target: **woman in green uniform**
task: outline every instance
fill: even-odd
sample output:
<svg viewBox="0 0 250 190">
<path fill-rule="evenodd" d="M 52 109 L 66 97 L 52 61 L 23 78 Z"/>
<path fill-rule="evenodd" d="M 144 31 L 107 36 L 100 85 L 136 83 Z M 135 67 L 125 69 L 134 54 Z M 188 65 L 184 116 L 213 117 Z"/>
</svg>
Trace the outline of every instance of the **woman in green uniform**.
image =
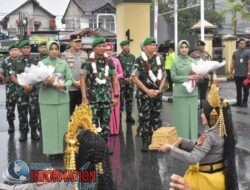
<svg viewBox="0 0 250 190">
<path fill-rule="evenodd" d="M 44 82 L 42 87 L 39 92 L 39 100 L 41 115 L 42 126 L 43 148 L 43 154 L 49 154 L 51 158 L 55 158 L 56 155 L 63 153 L 63 138 L 66 131 L 69 118 L 69 95 L 67 90 L 72 84 L 72 75 L 69 67 L 66 61 L 59 58 L 58 57 L 60 51 L 59 44 L 55 41 L 52 42 L 48 43 L 47 47 L 49 56 L 46 59 L 42 60 L 42 63 L 47 66 L 51 65 L 51 66 L 55 67 L 54 73 L 58 76 L 60 76 L 60 80 L 54 76 L 47 78 Z"/>
<path fill-rule="evenodd" d="M 190 139 L 195 140 L 198 136 L 198 102 L 197 104 L 198 99 L 197 86 L 190 94 L 183 85 L 183 82 L 190 80 L 197 81 L 203 77 L 197 74 L 193 74 L 191 68 L 191 64 L 196 62 L 188 56 L 189 46 L 189 42 L 183 40 L 178 43 L 178 56 L 174 61 L 171 67 L 171 75 L 172 79 L 175 84 L 173 91 L 173 123 L 176 128 L 178 133 L 181 137 Z"/>
</svg>

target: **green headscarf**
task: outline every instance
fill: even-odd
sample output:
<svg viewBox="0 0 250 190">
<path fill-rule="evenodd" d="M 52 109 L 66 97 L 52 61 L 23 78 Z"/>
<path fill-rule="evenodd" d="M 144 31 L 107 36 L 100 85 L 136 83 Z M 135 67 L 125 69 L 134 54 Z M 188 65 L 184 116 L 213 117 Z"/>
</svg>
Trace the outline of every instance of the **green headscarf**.
<svg viewBox="0 0 250 190">
<path fill-rule="evenodd" d="M 60 52 L 60 44 L 56 41 L 51 41 L 47 43 L 47 52 L 49 56 L 49 51 L 51 46 L 53 45 L 51 44 L 56 44 L 57 45 L 59 49 L 59 54 Z"/>
<path fill-rule="evenodd" d="M 185 56 L 181 54 L 180 53 L 180 48 L 183 43 L 186 43 L 189 49 L 189 42 L 186 40 L 180 40 L 178 43 L 177 49 L 178 51 L 177 50 L 179 56 L 180 55 Z"/>
</svg>

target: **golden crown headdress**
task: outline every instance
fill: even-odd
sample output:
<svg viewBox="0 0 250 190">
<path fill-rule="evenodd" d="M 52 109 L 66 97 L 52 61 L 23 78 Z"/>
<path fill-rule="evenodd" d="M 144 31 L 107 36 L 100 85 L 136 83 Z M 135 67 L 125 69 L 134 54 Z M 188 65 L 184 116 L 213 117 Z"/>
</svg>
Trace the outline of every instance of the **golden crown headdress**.
<svg viewBox="0 0 250 190">
<path fill-rule="evenodd" d="M 64 158 L 65 168 L 68 170 L 76 170 L 76 155 L 78 154 L 79 148 L 79 142 L 77 138 L 78 132 L 81 129 L 92 132 L 96 133 L 98 132 L 95 125 L 93 124 L 92 123 L 92 114 L 91 109 L 88 105 L 84 104 L 79 105 L 81 106 L 76 106 L 75 110 L 68 124 L 68 127 L 67 132 L 65 137 L 66 145 L 65 153 Z M 76 184 L 74 184 L 76 190 L 77 188 L 77 184 Z"/>
<path fill-rule="evenodd" d="M 214 128 L 214 126 L 218 126 L 220 130 L 220 136 L 227 136 L 225 126 L 224 116 L 223 111 L 223 107 L 226 107 L 228 104 L 226 100 L 221 100 L 219 93 L 218 87 L 214 82 L 211 86 L 211 88 L 208 94 L 208 98 L 207 98 L 209 103 L 212 108 L 212 110 L 210 113 L 210 123 Z M 219 108 L 219 115 L 218 112 L 216 110 L 216 108 Z"/>
</svg>

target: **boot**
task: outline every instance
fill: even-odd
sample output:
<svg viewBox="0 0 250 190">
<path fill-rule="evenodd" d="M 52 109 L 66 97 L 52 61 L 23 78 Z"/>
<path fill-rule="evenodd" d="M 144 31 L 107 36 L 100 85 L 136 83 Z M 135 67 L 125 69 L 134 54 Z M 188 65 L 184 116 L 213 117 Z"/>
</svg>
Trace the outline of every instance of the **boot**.
<svg viewBox="0 0 250 190">
<path fill-rule="evenodd" d="M 25 132 L 21 132 L 19 139 L 20 142 L 28 140 L 27 139 L 27 133 Z"/>
<path fill-rule="evenodd" d="M 144 152 L 148 152 L 149 138 L 150 137 L 146 134 L 143 134 L 142 137 L 142 147 L 141 151 Z"/>
<path fill-rule="evenodd" d="M 15 130 L 14 124 L 13 121 L 8 121 L 9 125 L 9 126 L 8 132 L 9 134 L 14 132 Z"/>
<path fill-rule="evenodd" d="M 132 116 L 131 112 L 127 112 L 127 116 L 126 121 L 134 124 L 135 122 L 134 118 Z"/>
<path fill-rule="evenodd" d="M 31 139 L 36 141 L 41 139 L 40 138 L 40 137 L 35 129 L 32 129 L 31 132 Z"/>
</svg>

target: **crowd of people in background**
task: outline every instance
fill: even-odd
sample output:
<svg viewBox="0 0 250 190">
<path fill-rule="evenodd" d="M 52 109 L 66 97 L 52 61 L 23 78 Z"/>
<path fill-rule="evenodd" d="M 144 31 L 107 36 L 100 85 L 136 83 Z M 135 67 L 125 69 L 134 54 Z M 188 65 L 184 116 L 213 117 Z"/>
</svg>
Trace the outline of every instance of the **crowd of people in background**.
<svg viewBox="0 0 250 190">
<path fill-rule="evenodd" d="M 31 139 L 37 141 L 42 137 L 43 147 L 43 153 L 49 155 L 52 160 L 62 157 L 64 150 L 63 143 L 67 125 L 76 106 L 82 103 L 92 106 L 93 122 L 97 127 L 100 137 L 107 143 L 111 135 L 118 135 L 122 129 L 122 119 L 134 125 L 133 110 L 134 103 L 133 96 L 136 90 L 137 110 L 134 114 L 138 113 L 138 132 L 142 140 L 141 152 L 148 152 L 148 147 L 151 143 L 153 132 L 162 126 L 161 116 L 162 112 L 162 96 L 164 90 L 173 93 L 173 123 L 180 137 L 190 139 L 182 142 L 180 148 L 186 143 L 189 147 L 184 147 L 189 153 L 169 145 L 164 145 L 160 150 L 164 152 L 170 151 L 173 157 L 181 159 L 191 164 L 198 163 L 207 171 L 205 166 L 217 164 L 220 170 L 212 171 L 219 180 L 221 189 L 225 189 L 223 172 L 226 166 L 223 161 L 234 156 L 234 152 L 225 152 L 230 148 L 234 149 L 235 141 L 232 130 L 232 123 L 225 123 L 225 129 L 229 137 L 220 136 L 218 130 L 221 123 L 219 115 L 223 112 L 226 122 L 231 119 L 230 106 L 222 101 L 213 106 L 206 98 L 209 87 L 209 76 L 193 73 L 191 66 L 197 59 L 212 60 L 211 56 L 205 49 L 205 42 L 200 40 L 197 44 L 197 50 L 189 54 L 189 42 L 185 40 L 179 41 L 176 51 L 172 42 L 169 47 L 164 63 L 163 57 L 158 53 L 156 40 L 152 37 L 146 38 L 142 43 L 142 52 L 137 59 L 130 51 L 131 40 L 125 40 L 119 43 L 122 51 L 114 58 L 113 53 L 113 44 L 108 42 L 102 37 L 95 38 L 92 44 L 93 51 L 89 54 L 82 50 L 81 35 L 71 35 L 71 47 L 60 55 L 60 46 L 58 42 L 41 42 L 38 46 L 39 56 L 34 58 L 30 56 L 30 44 L 28 40 L 21 40 L 9 47 L 9 57 L 1 63 L 0 78 L 6 82 L 6 101 L 7 119 L 9 126 L 8 130 L 10 134 L 14 132 L 15 108 L 17 106 L 19 122 L 20 142 L 26 141 L 29 130 L 31 130 Z M 234 76 L 237 95 L 237 101 L 233 106 L 247 107 L 249 91 L 249 86 L 244 86 L 243 81 L 250 77 L 250 52 L 245 49 L 246 41 L 241 38 L 238 43 L 239 49 L 233 54 L 230 74 Z M 30 67 L 32 64 L 37 65 L 42 64 L 55 66 L 55 73 L 60 74 L 60 80 L 56 82 L 54 76 L 49 77 L 39 85 L 20 85 L 17 79 L 17 74 L 23 73 L 26 67 Z M 203 111 L 201 115 L 205 125 L 209 126 L 207 132 L 200 137 L 195 145 L 188 140 L 197 140 L 198 136 L 198 108 Z M 197 85 L 192 93 L 188 93 L 182 83 L 189 80 L 196 81 Z M 186 171 L 187 185 L 192 186 L 197 185 Z M 211 110 L 215 110 L 218 116 L 215 123 L 211 123 Z M 126 109 L 126 119 L 122 117 L 122 111 Z M 216 158 L 213 153 L 219 150 L 219 154 Z M 233 165 L 234 160 L 230 160 L 228 167 Z M 198 98 L 200 98 L 201 106 L 198 106 Z M 165 89 L 166 79 L 168 87 Z M 112 154 L 112 149 L 107 150 Z M 206 181 L 206 176 L 201 179 Z"/>
</svg>

